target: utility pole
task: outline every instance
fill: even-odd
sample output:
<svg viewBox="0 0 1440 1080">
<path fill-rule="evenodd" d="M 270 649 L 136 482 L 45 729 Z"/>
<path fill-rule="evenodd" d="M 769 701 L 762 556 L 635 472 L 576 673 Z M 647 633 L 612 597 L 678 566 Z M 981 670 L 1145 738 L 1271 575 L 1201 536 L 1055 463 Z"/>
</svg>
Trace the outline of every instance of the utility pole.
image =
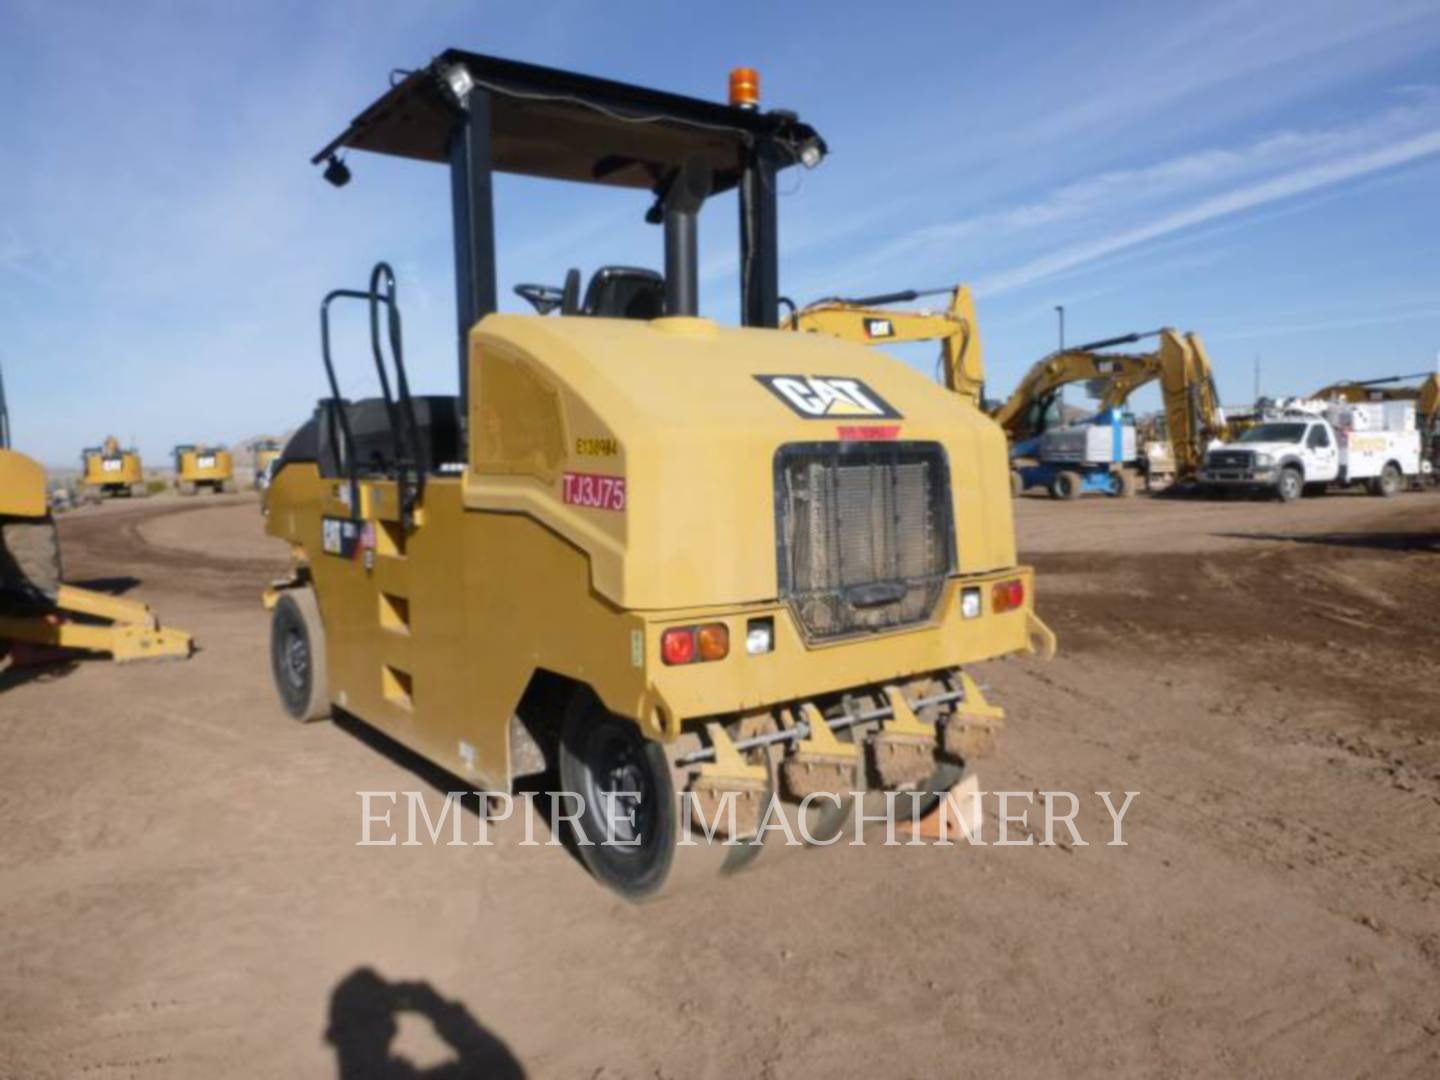
<svg viewBox="0 0 1440 1080">
<path fill-rule="evenodd" d="M 1261 393 L 1261 363 L 1260 356 L 1257 352 L 1254 359 L 1254 401 L 1258 403 Z"/>
<path fill-rule="evenodd" d="M 1059 350 L 1063 351 L 1065 347 L 1065 309 L 1064 305 L 1056 305 L 1054 309 L 1058 316 L 1058 338 Z"/>
</svg>

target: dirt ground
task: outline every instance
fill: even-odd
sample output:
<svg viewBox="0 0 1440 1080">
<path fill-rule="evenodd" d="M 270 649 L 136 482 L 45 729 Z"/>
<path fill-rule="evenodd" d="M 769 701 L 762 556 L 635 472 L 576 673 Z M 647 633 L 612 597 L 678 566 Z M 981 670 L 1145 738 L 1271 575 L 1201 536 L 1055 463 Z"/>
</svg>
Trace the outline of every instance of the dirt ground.
<svg viewBox="0 0 1440 1080">
<path fill-rule="evenodd" d="M 510 1076 L 611 1078 L 851 1075 L 1438 1076 L 1440 1065 L 1440 493 L 1327 498 L 1294 504 L 1020 500 L 1021 548 L 1038 570 L 1038 608 L 1060 635 L 1060 657 L 989 664 L 980 678 L 1011 715 L 1001 752 L 979 774 L 984 790 L 1081 792 L 1083 846 L 844 847 L 763 855 L 752 872 L 635 908 L 601 891 L 560 848 L 522 846 L 518 831 L 502 829 L 495 847 L 359 847 L 359 790 L 426 790 L 436 808 L 447 781 L 353 725 L 297 726 L 282 716 L 271 690 L 260 588 L 284 566 L 284 551 L 263 537 L 253 496 L 118 504 L 62 518 L 67 577 L 129 590 L 204 645 L 192 661 L 119 667 L 102 662 L 0 672 L 0 1077 Z M 1092 793 L 1137 791 L 1119 848 Z"/>
</svg>

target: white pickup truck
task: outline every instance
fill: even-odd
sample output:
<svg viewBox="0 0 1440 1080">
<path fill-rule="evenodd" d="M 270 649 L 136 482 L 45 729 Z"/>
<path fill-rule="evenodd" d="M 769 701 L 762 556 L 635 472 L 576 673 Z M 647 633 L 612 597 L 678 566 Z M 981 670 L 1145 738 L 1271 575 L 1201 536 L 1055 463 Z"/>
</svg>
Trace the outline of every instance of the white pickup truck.
<svg viewBox="0 0 1440 1080">
<path fill-rule="evenodd" d="M 1364 484 L 1372 494 L 1390 497 L 1417 480 L 1421 471 L 1420 433 L 1416 430 L 1414 405 L 1407 402 L 1361 403 L 1356 404 L 1297 401 L 1271 413 L 1231 443 L 1216 445 L 1207 451 L 1199 479 L 1208 490 L 1268 490 L 1287 503 L 1298 499 L 1305 491 Z"/>
</svg>

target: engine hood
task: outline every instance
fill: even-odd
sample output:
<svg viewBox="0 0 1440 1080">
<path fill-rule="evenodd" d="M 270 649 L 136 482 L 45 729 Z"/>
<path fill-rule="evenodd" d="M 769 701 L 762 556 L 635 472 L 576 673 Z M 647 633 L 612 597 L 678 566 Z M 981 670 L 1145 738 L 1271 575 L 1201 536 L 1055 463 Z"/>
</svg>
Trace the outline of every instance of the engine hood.
<svg viewBox="0 0 1440 1080">
<path fill-rule="evenodd" d="M 959 571 L 982 572 L 1015 564 L 1007 443 L 996 423 L 895 357 L 833 338 L 789 331 L 720 327 L 705 319 L 673 318 L 650 322 L 496 314 L 477 323 L 470 337 L 470 455 L 464 483 L 467 508 L 528 513 L 590 554 L 593 587 L 617 604 L 638 610 L 761 602 L 777 596 L 773 467 L 776 451 L 787 443 L 921 441 L 941 443 L 948 459 Z"/>
</svg>

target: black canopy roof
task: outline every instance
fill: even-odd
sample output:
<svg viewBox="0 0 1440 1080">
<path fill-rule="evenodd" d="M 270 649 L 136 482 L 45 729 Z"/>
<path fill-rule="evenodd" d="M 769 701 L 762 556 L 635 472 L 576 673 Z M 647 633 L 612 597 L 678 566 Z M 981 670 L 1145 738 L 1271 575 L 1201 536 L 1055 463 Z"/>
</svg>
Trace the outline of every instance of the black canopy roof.
<svg viewBox="0 0 1440 1080">
<path fill-rule="evenodd" d="M 420 70 L 408 72 L 311 160 L 317 164 L 346 147 L 441 163 L 448 161 L 448 143 L 459 111 L 445 77 L 455 65 L 462 65 L 475 85 L 491 93 L 491 167 L 500 172 L 655 190 L 680 165 L 698 154 L 712 167 L 712 192 L 734 188 L 740 179 L 746 148 L 763 139 L 775 147 L 778 168 L 794 164 L 806 142 L 826 149 L 816 132 L 790 113 L 748 110 L 619 82 L 451 49 Z"/>
</svg>

